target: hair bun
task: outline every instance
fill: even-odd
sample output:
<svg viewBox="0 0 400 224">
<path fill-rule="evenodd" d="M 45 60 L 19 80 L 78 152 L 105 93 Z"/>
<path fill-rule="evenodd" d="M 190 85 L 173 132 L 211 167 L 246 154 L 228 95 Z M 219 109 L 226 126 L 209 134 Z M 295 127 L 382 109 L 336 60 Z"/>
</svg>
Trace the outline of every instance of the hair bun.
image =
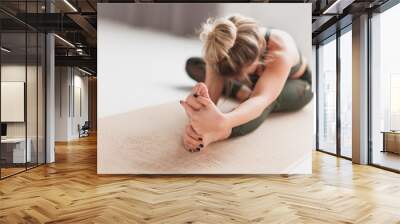
<svg viewBox="0 0 400 224">
<path fill-rule="evenodd" d="M 236 40 L 237 34 L 237 28 L 234 23 L 230 20 L 226 18 L 219 18 L 215 20 L 209 19 L 202 25 L 202 29 L 200 34 L 200 38 L 204 43 L 204 51 L 211 52 L 205 59 L 212 63 L 215 63 L 225 57 L 228 57 L 229 50 L 234 46 Z"/>
</svg>

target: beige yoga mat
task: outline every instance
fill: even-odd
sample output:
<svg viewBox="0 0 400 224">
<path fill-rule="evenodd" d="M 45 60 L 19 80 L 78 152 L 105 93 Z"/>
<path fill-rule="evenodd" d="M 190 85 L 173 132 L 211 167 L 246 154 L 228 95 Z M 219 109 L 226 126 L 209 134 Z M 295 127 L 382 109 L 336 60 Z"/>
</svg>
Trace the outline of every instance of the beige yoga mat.
<svg viewBox="0 0 400 224">
<path fill-rule="evenodd" d="M 311 173 L 311 155 L 313 144 L 313 119 L 312 102 L 300 111 L 283 113 L 272 113 L 258 129 L 247 135 L 211 144 L 201 152 L 191 153 L 183 148 L 181 135 L 187 120 L 186 116 L 178 101 L 173 102 L 98 119 L 98 164 L 97 168 L 99 174 L 294 174 Z M 224 110 L 229 110 L 229 106 L 225 106 Z"/>
</svg>

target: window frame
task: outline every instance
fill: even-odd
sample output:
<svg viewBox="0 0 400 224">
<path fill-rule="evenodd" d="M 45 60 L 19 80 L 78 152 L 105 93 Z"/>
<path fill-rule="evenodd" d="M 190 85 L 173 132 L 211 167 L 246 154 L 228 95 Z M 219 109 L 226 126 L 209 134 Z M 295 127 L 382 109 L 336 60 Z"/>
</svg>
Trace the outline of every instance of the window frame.
<svg viewBox="0 0 400 224">
<path fill-rule="evenodd" d="M 351 161 L 353 158 L 342 155 L 341 150 L 341 128 L 340 107 L 341 99 L 340 95 L 341 91 L 340 87 L 341 81 L 340 51 L 340 37 L 348 32 L 352 32 L 352 23 L 349 23 L 344 27 L 338 30 L 333 34 L 319 42 L 316 46 L 316 90 L 317 88 L 316 95 L 316 150 L 320 152 L 326 153 L 334 156 L 346 159 Z M 319 127 L 319 106 L 320 100 L 319 93 L 320 95 L 319 86 L 319 79 L 320 75 L 319 70 L 320 67 L 319 62 L 319 53 L 318 48 L 319 50 L 321 44 L 326 44 L 332 41 L 336 41 L 336 102 L 336 152 L 334 153 L 330 152 L 319 147 L 320 146 L 319 139 L 319 135 L 320 131 L 318 125 Z"/>
</svg>

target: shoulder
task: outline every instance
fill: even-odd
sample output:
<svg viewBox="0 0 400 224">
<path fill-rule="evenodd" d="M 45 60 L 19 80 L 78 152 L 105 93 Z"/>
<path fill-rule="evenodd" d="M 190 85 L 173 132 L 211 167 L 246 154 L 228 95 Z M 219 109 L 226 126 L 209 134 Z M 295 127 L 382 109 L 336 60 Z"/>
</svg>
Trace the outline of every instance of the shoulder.
<svg viewBox="0 0 400 224">
<path fill-rule="evenodd" d="M 269 52 L 266 59 L 266 60 L 268 68 L 268 71 L 274 70 L 278 68 L 280 70 L 284 69 L 282 70 L 289 69 L 291 66 L 291 59 L 289 55 L 283 50 L 276 50 L 272 52 Z"/>
<path fill-rule="evenodd" d="M 286 49 L 291 46 L 296 43 L 295 42 L 292 36 L 287 32 L 283 30 L 275 29 L 270 29 L 270 41 L 273 46 L 274 47 L 278 49 Z"/>
</svg>

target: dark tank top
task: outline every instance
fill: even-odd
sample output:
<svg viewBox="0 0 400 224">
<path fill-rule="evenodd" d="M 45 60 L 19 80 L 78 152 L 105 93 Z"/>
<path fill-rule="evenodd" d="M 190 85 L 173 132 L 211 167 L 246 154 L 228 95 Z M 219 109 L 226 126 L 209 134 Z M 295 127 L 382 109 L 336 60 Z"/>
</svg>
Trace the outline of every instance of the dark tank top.
<svg viewBox="0 0 400 224">
<path fill-rule="evenodd" d="M 292 66 L 289 73 L 289 77 L 298 71 L 301 67 L 303 62 L 302 61 L 302 57 L 301 53 L 299 49 L 297 49 L 299 54 L 299 61 L 296 65 Z M 264 35 L 266 42 L 266 53 L 268 50 L 268 44 L 271 33 L 270 29 L 267 28 L 266 30 L 265 37 Z M 255 74 L 253 74 L 249 75 L 249 77 L 254 86 L 257 81 L 259 77 L 259 76 Z"/>
</svg>

